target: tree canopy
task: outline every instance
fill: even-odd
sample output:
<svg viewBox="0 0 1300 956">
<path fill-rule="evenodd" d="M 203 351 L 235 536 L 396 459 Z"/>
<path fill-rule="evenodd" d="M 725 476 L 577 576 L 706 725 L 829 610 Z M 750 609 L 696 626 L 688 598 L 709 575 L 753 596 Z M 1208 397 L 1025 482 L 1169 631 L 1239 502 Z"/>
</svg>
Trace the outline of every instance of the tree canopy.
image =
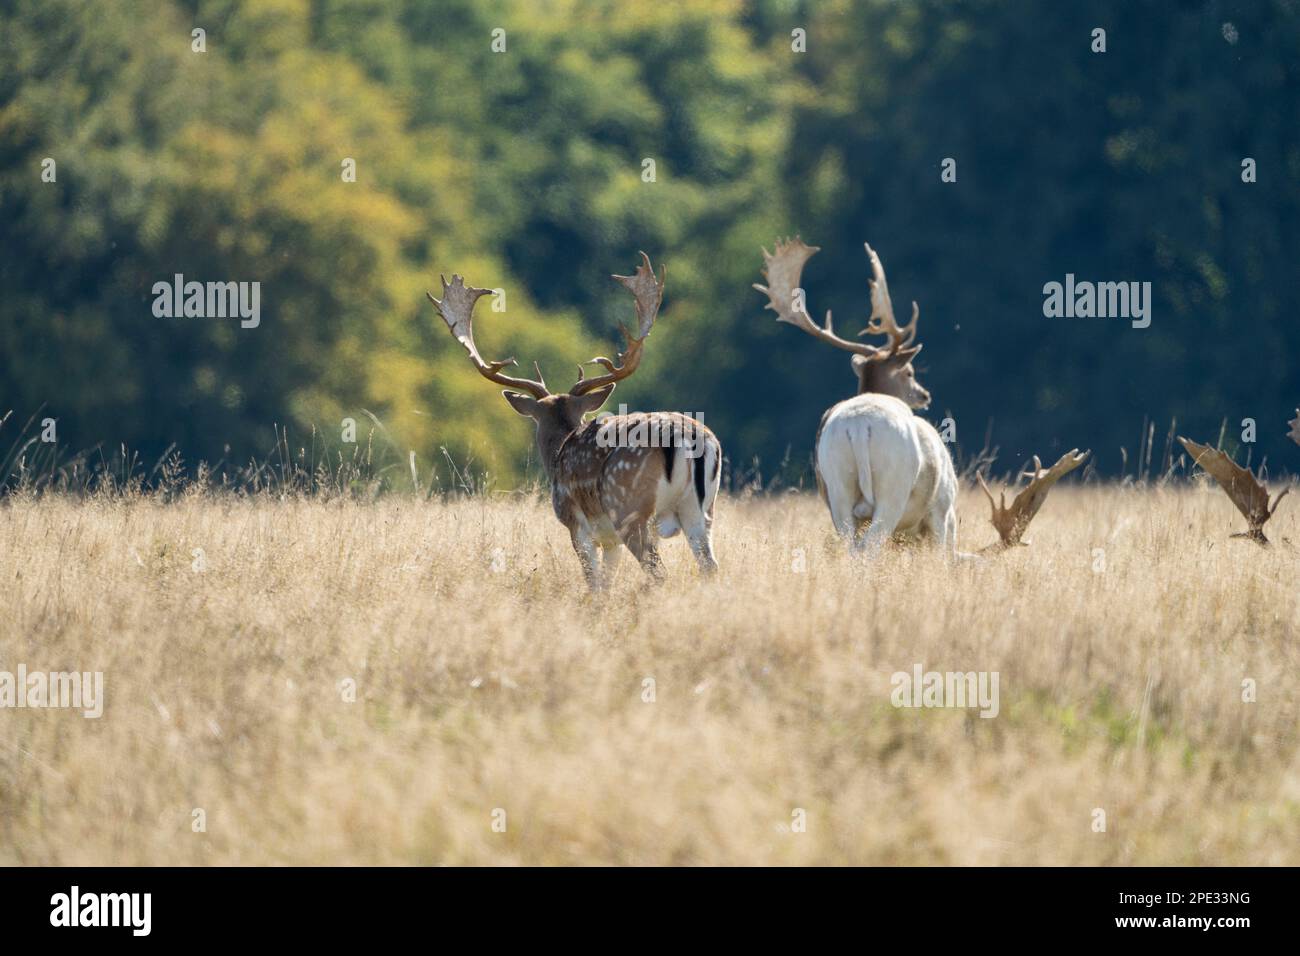
<svg viewBox="0 0 1300 956">
<path fill-rule="evenodd" d="M 274 446 L 276 425 L 337 440 L 342 419 L 381 423 L 387 439 L 433 469 L 448 455 L 513 486 L 534 458 L 531 429 L 470 366 L 425 297 L 443 272 L 504 293 L 504 312 L 480 304 L 476 335 L 485 355 L 539 363 L 551 384 L 572 382 L 578 362 L 616 347 L 631 302 L 608 275 L 633 269 L 640 249 L 669 268 L 664 307 L 641 369 L 612 402 L 698 413 L 719 434 L 733 468 L 803 478 L 820 413 L 854 389 L 846 357 L 775 321 L 757 292 L 762 246 L 794 233 L 823 248 L 804 273 L 810 302 L 855 335 L 868 312 L 864 240 L 881 252 L 896 302 L 920 302 L 921 376 L 967 451 L 991 435 L 1009 470 L 1030 454 L 1092 446 L 1102 474 L 1119 474 L 1149 419 L 1212 441 L 1222 422 L 1258 421 L 1252 457 L 1295 469 L 1283 423 L 1300 400 L 1296 262 L 1300 246 L 1300 15 L 1284 0 L 1256 3 L 818 2 L 698 0 L 658 3 L 419 0 L 15 0 L 0 16 L 0 414 L 53 416 L 63 448 L 128 445 L 147 457 L 174 445 L 191 461 L 244 461 Z M 1070 275 L 1089 281 L 1151 282 L 1151 323 L 1044 316 L 1044 285 Z M 261 283 L 261 323 L 154 315 L 152 287 L 180 273 L 187 280 Z"/>
</svg>

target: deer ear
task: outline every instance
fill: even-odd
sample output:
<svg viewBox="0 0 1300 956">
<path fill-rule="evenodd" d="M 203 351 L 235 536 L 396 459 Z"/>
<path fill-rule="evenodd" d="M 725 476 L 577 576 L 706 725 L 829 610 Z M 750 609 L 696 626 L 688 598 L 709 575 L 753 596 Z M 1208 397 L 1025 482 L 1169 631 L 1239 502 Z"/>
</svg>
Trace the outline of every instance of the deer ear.
<svg viewBox="0 0 1300 956">
<path fill-rule="evenodd" d="M 865 389 L 868 381 L 868 373 L 870 368 L 873 363 L 873 358 L 858 354 L 854 354 L 851 360 L 851 366 L 860 390 Z"/>
<path fill-rule="evenodd" d="M 901 349 L 896 353 L 895 358 L 900 361 L 907 362 L 914 358 L 922 349 L 924 345 L 917 345 L 907 348 Z"/>
<path fill-rule="evenodd" d="M 574 398 L 574 407 L 581 416 L 596 411 L 606 402 L 613 391 L 616 383 L 612 383 L 580 396 Z"/>
<path fill-rule="evenodd" d="M 503 391 L 502 394 L 518 414 L 536 419 L 538 415 L 539 404 L 537 400 L 512 391 Z"/>
</svg>

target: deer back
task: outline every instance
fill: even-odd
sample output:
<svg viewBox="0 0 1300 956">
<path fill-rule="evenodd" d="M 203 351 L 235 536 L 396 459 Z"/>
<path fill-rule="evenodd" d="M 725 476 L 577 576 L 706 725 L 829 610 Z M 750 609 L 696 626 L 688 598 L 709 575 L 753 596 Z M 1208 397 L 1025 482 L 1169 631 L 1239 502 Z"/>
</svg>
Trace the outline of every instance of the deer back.
<svg viewBox="0 0 1300 956">
<path fill-rule="evenodd" d="M 679 468 L 681 452 L 704 448 L 704 443 L 718 444 L 715 436 L 706 426 L 680 413 L 656 412 L 609 416 L 585 424 L 566 438 L 556 457 L 553 481 L 553 501 L 557 515 L 567 524 L 581 514 L 591 521 L 606 515 L 621 521 L 632 515 L 646 520 L 654 515 L 663 483 L 671 486 Z M 698 483 L 703 483 L 705 477 L 703 468 L 693 469 Z"/>
</svg>

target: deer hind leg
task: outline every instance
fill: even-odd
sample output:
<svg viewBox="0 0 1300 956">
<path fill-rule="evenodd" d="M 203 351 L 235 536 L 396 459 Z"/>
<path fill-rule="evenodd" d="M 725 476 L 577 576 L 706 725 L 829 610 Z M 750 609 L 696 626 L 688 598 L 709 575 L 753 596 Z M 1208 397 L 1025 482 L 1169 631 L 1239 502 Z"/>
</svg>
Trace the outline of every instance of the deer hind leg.
<svg viewBox="0 0 1300 956">
<path fill-rule="evenodd" d="M 946 509 L 936 502 L 918 527 L 918 536 L 921 540 L 938 546 L 947 558 L 957 557 L 956 544 L 956 521 L 951 509 Z"/>
<path fill-rule="evenodd" d="M 957 532 L 955 512 L 952 502 L 941 496 L 932 506 L 930 514 L 926 523 L 935 530 L 939 546 L 947 557 L 954 559 L 958 557 L 957 544 Z"/>
<path fill-rule="evenodd" d="M 858 532 L 858 520 L 853 513 L 853 507 L 858 501 L 858 488 L 840 488 L 828 481 L 826 488 L 826 501 L 828 509 L 831 509 L 831 524 L 835 525 L 835 533 L 851 543 Z"/>
<path fill-rule="evenodd" d="M 691 549 L 702 572 L 709 575 L 717 571 L 718 565 L 713 549 L 709 517 L 701 504 L 692 494 L 677 509 L 678 519 L 684 531 Z"/>
<path fill-rule="evenodd" d="M 711 532 L 701 515 L 699 525 L 685 527 L 688 542 L 702 572 L 708 576 L 718 571 L 718 563 L 715 556 L 711 539 Z"/>
<path fill-rule="evenodd" d="M 650 516 L 633 514 L 615 524 L 624 543 L 633 554 L 646 572 L 657 582 L 663 580 L 663 569 L 661 559 L 650 526 Z"/>
<path fill-rule="evenodd" d="M 945 450 L 939 449 L 942 456 L 934 490 L 922 525 L 948 559 L 955 560 L 959 557 L 957 546 L 957 526 L 955 506 L 957 490 L 956 480 Z"/>
<path fill-rule="evenodd" d="M 856 481 L 840 481 L 828 476 L 824 480 L 824 497 L 830 511 L 833 525 L 837 533 L 848 542 L 852 543 L 856 536 L 859 520 L 855 513 L 855 507 L 860 500 Z"/>
<path fill-rule="evenodd" d="M 683 491 L 675 510 L 677 520 L 685 532 L 688 542 L 703 574 L 713 574 L 718 568 L 711 539 L 712 513 L 720 480 L 720 473 L 718 449 L 708 445 L 702 454 L 692 457 L 684 457 L 689 469 L 690 483 Z"/>
<path fill-rule="evenodd" d="M 942 543 L 946 553 L 954 560 L 959 559 L 959 552 L 957 546 L 957 525 L 955 509 L 949 507 L 944 520 L 944 533 Z"/>
<path fill-rule="evenodd" d="M 816 466 L 819 488 L 831 514 L 832 523 L 838 535 L 851 545 L 855 541 L 860 524 L 871 516 L 874 504 L 872 490 L 869 484 L 863 489 L 859 481 L 859 466 L 851 443 L 845 435 L 839 432 L 832 434 L 823 434 L 819 440 L 816 455 Z"/>
<path fill-rule="evenodd" d="M 602 590 L 603 583 L 597 558 L 597 543 L 590 527 L 585 523 L 577 523 L 570 530 L 572 544 L 582 566 L 585 578 L 590 589 L 594 591 Z"/>
<path fill-rule="evenodd" d="M 703 478 L 696 483 L 697 492 L 702 486 L 704 492 L 701 504 L 707 528 L 711 529 L 714 517 L 714 511 L 721 480 L 722 450 L 716 440 L 711 439 L 704 445 L 704 455 L 696 460 L 696 465 L 701 469 Z"/>
<path fill-rule="evenodd" d="M 850 544 L 855 540 L 860 519 L 857 513 L 859 504 L 864 503 L 859 489 L 856 472 L 844 467 L 842 462 L 824 462 L 819 457 L 818 466 L 819 482 L 823 497 L 830 511 L 832 523 L 837 533 Z"/>
<path fill-rule="evenodd" d="M 854 543 L 854 550 L 868 557 L 875 557 L 892 536 L 905 512 L 906 500 L 897 502 L 891 499 L 887 499 L 878 503 L 869 527 Z"/>
<path fill-rule="evenodd" d="M 869 557 L 875 557 L 895 533 L 906 515 L 921 469 L 920 453 L 907 434 L 882 427 L 871 435 L 869 444 L 864 441 L 855 449 L 856 480 L 862 499 L 870 508 L 870 525 L 855 543 L 854 550 Z M 866 508 L 854 508 L 854 515 L 860 517 L 866 513 Z"/>
<path fill-rule="evenodd" d="M 596 523 L 595 532 L 595 539 L 600 548 L 601 560 L 600 568 L 602 580 L 605 586 L 611 584 L 624 547 L 611 519 L 603 517 Z"/>
<path fill-rule="evenodd" d="M 622 552 L 622 544 L 618 542 L 612 544 L 604 542 L 601 547 L 601 576 L 605 583 L 611 582 L 616 571 Z"/>
<path fill-rule="evenodd" d="M 893 469 L 882 469 L 881 474 L 873 476 L 875 480 L 865 477 L 859 478 L 863 493 L 869 488 L 874 489 L 875 499 L 870 518 L 870 525 L 854 544 L 855 550 L 869 557 L 875 557 L 892 536 L 905 515 L 915 476 Z M 861 475 L 869 474 L 870 464 L 864 460 L 859 466 Z"/>
</svg>

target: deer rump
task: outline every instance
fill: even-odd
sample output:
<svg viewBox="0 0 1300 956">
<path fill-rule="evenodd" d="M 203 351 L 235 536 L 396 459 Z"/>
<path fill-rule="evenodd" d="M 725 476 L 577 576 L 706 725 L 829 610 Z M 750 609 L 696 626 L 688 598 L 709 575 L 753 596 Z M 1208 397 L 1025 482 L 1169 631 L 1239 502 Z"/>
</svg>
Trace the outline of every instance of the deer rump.
<svg viewBox="0 0 1300 956">
<path fill-rule="evenodd" d="M 947 551 L 956 554 L 955 506 L 957 483 L 952 461 L 936 429 L 893 396 L 866 393 L 836 404 L 824 415 L 816 440 L 816 473 L 820 494 L 828 507 L 836 530 L 854 542 L 857 549 L 873 553 L 893 535 L 934 539 Z M 868 521 L 871 526 L 858 538 L 859 527 Z"/>
<path fill-rule="evenodd" d="M 702 533 L 710 529 L 720 481 L 721 445 L 712 431 L 698 421 L 680 413 L 657 412 L 610 416 L 589 422 L 566 438 L 558 453 L 555 474 L 567 477 L 552 484 L 552 500 L 557 517 L 566 522 L 581 516 L 603 544 L 616 544 L 631 528 L 653 519 L 660 537 L 671 537 L 684 527 L 689 535 Z M 648 436 L 654 445 L 645 444 L 638 436 Z M 629 442 L 621 438 L 627 435 L 638 437 Z"/>
</svg>

